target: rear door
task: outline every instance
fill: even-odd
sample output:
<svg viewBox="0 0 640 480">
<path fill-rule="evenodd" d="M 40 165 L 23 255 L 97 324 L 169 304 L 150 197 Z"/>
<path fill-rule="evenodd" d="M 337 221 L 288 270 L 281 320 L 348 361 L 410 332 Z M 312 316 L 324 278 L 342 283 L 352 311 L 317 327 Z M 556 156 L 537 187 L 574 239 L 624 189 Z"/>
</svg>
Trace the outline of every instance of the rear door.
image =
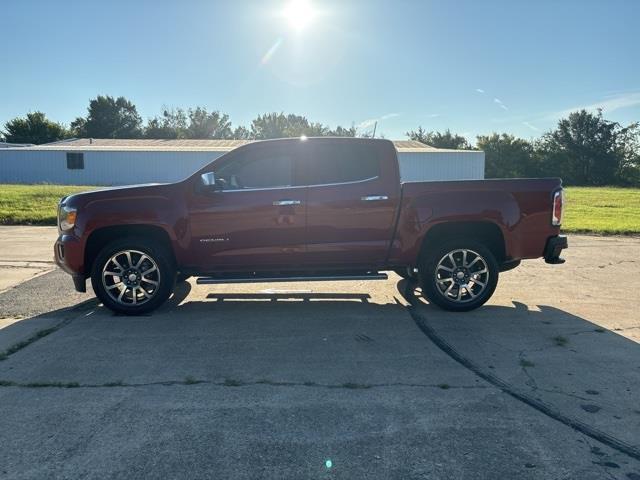
<svg viewBox="0 0 640 480">
<path fill-rule="evenodd" d="M 345 139 L 310 139 L 308 153 L 304 158 L 301 181 L 307 185 L 307 230 L 306 237 L 307 249 L 306 258 L 309 263 L 335 268 L 365 266 L 370 267 L 382 265 L 386 258 L 392 236 L 399 193 L 398 169 L 395 150 L 391 142 L 385 141 Z"/>
<path fill-rule="evenodd" d="M 241 148 L 214 162 L 212 169 L 225 186 L 222 191 L 193 195 L 190 210 L 192 238 L 191 251 L 197 253 L 195 260 L 200 269 L 214 271 L 221 270 L 250 271 L 269 268 L 294 268 L 303 263 L 305 247 L 305 216 L 306 188 L 296 185 L 295 178 L 300 159 L 300 141 L 274 141 L 252 144 Z"/>
</svg>

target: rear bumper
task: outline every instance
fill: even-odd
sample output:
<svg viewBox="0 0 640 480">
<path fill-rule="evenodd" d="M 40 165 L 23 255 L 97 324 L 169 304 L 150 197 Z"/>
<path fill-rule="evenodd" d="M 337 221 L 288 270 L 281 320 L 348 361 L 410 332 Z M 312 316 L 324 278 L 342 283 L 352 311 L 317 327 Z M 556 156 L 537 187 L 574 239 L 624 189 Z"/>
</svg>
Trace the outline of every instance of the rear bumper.
<svg viewBox="0 0 640 480">
<path fill-rule="evenodd" d="M 54 245 L 54 259 L 56 264 L 67 273 L 71 275 L 73 280 L 75 289 L 80 292 L 86 292 L 86 277 L 83 270 L 84 258 L 84 251 L 80 239 L 72 235 L 60 235 Z"/>
<path fill-rule="evenodd" d="M 566 235 L 557 235 L 557 236 L 548 237 L 544 251 L 544 258 L 546 263 L 553 264 L 561 264 L 566 261 L 560 257 L 562 250 L 568 248 L 568 243 Z"/>
</svg>

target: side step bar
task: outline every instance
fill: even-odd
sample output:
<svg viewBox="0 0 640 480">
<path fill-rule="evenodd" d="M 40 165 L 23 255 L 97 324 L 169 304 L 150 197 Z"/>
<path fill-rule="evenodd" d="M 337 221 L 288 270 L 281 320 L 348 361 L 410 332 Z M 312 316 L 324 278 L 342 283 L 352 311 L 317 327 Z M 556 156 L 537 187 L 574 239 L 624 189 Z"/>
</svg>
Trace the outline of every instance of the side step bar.
<svg viewBox="0 0 640 480">
<path fill-rule="evenodd" d="M 371 273 L 352 275 L 353 274 L 337 275 L 324 275 L 302 276 L 268 276 L 226 277 L 199 277 L 196 281 L 197 284 L 223 284 L 246 283 L 260 283 L 283 282 L 293 282 L 302 281 L 306 282 L 313 281 L 333 281 L 356 280 L 386 280 L 388 277 L 386 273 L 372 272 Z"/>
</svg>

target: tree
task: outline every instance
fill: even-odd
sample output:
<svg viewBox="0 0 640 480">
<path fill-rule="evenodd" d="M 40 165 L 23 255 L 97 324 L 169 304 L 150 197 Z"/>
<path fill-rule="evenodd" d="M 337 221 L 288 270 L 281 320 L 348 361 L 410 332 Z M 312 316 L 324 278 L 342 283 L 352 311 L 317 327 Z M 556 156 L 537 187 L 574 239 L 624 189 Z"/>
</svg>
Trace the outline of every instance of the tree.
<svg viewBox="0 0 640 480">
<path fill-rule="evenodd" d="M 620 153 L 622 158 L 617 177 L 618 177 L 616 184 L 620 185 L 635 186 L 640 186 L 640 128 L 637 122 L 629 126 L 624 135 L 626 140 L 621 144 Z"/>
<path fill-rule="evenodd" d="M 195 139 L 228 139 L 233 137 L 233 131 L 231 127 L 231 123 L 227 114 L 222 114 L 218 111 L 207 112 L 207 109 L 200 107 L 188 110 L 188 116 L 189 124 L 186 130 L 186 138 Z"/>
<path fill-rule="evenodd" d="M 60 140 L 66 137 L 68 133 L 64 125 L 47 119 L 44 113 L 37 111 L 28 113 L 25 117 L 17 117 L 5 123 L 5 130 L 4 135 L 6 142 L 13 143 L 27 143 L 40 144 L 52 142 Z"/>
<path fill-rule="evenodd" d="M 628 180 L 637 174 L 637 148 L 638 124 L 623 127 L 618 123 L 604 119 L 600 110 L 596 114 L 583 110 L 570 113 L 568 118 L 560 120 L 556 129 L 544 135 L 539 143 L 538 150 L 547 172 L 561 177 L 568 183 L 582 185 L 610 185 Z"/>
<path fill-rule="evenodd" d="M 293 137 L 298 137 L 304 135 L 310 137 L 334 136 L 347 137 L 355 137 L 356 133 L 356 126 L 346 128 L 338 125 L 334 130 L 319 122 L 310 122 L 306 117 L 298 115 L 272 112 L 260 115 L 252 121 L 250 132 L 250 137 L 256 139 L 284 138 Z"/>
<path fill-rule="evenodd" d="M 100 96 L 90 101 L 88 109 L 88 114 L 86 118 L 78 117 L 71 125 L 75 135 L 81 137 L 104 138 L 136 138 L 141 136 L 142 130 L 142 120 L 134 104 L 122 96 L 116 99 L 110 96 Z"/>
<path fill-rule="evenodd" d="M 335 130 L 330 130 L 328 133 L 329 136 L 342 137 L 355 137 L 357 132 L 356 128 L 353 124 L 350 128 L 346 128 L 341 126 L 337 126 Z"/>
<path fill-rule="evenodd" d="M 406 135 L 412 140 L 418 141 L 420 142 L 436 148 L 451 149 L 471 149 L 473 148 L 466 138 L 460 135 L 454 134 L 448 129 L 444 132 L 431 131 L 427 132 L 420 125 L 417 130 L 407 132 Z"/>
<path fill-rule="evenodd" d="M 234 139 L 243 140 L 247 140 L 251 139 L 251 133 L 246 127 L 242 126 L 237 126 L 233 133 L 233 137 Z"/>
<path fill-rule="evenodd" d="M 311 127 L 306 117 L 293 114 L 288 114 L 272 112 L 260 115 L 252 121 L 251 128 L 251 137 L 257 139 L 270 139 L 275 138 L 298 137 L 304 135 L 309 135 Z M 322 127 L 318 124 L 320 132 L 316 132 L 316 134 L 322 134 Z"/>
<path fill-rule="evenodd" d="M 86 123 L 87 121 L 85 117 L 76 117 L 76 119 L 71 122 L 70 127 L 70 133 L 72 137 L 76 137 L 78 138 L 82 137 L 86 137 Z"/>
<path fill-rule="evenodd" d="M 502 134 L 494 133 L 490 135 L 477 137 L 477 148 L 485 152 L 485 176 L 488 178 L 499 178 L 532 177 L 538 174 L 537 166 L 535 162 L 534 147 L 531 143 L 526 140 L 504 133 Z"/>
<path fill-rule="evenodd" d="M 145 129 L 144 134 L 146 138 L 165 139 L 175 139 L 186 138 L 187 134 L 187 116 L 183 109 L 164 109 L 161 117 L 155 117 L 149 120 Z"/>
</svg>

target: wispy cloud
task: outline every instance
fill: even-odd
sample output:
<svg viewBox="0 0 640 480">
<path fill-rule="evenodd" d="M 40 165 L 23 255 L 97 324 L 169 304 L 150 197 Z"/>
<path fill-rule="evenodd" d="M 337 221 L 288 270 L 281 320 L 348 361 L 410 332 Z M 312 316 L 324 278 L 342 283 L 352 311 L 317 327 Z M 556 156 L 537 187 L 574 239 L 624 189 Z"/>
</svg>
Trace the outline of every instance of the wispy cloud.
<svg viewBox="0 0 640 480">
<path fill-rule="evenodd" d="M 389 113 L 379 117 L 367 119 L 363 121 L 357 125 L 357 129 L 365 129 L 370 128 L 374 126 L 376 122 L 381 122 L 388 119 L 395 118 L 401 115 L 398 113 Z"/>
<path fill-rule="evenodd" d="M 629 92 L 622 94 L 609 96 L 597 102 L 584 105 L 579 105 L 553 113 L 547 118 L 554 119 L 565 117 L 571 113 L 580 110 L 594 111 L 601 108 L 603 112 L 610 113 L 620 109 L 632 107 L 640 105 L 640 92 Z"/>
<path fill-rule="evenodd" d="M 498 98 L 495 98 L 493 99 L 494 103 L 498 104 L 499 107 L 506 111 L 508 111 L 509 110 L 507 106 Z"/>
<path fill-rule="evenodd" d="M 509 109 L 504 103 L 503 101 L 496 97 L 493 97 L 493 102 L 499 106 L 502 110 L 508 111 Z M 487 95 L 485 90 L 480 88 L 476 88 L 475 91 L 480 94 L 483 95 Z"/>
<path fill-rule="evenodd" d="M 534 131 L 539 132 L 540 130 L 539 128 L 531 124 L 531 123 L 527 121 L 523 121 L 522 124 L 526 126 L 530 129 Z"/>
</svg>

